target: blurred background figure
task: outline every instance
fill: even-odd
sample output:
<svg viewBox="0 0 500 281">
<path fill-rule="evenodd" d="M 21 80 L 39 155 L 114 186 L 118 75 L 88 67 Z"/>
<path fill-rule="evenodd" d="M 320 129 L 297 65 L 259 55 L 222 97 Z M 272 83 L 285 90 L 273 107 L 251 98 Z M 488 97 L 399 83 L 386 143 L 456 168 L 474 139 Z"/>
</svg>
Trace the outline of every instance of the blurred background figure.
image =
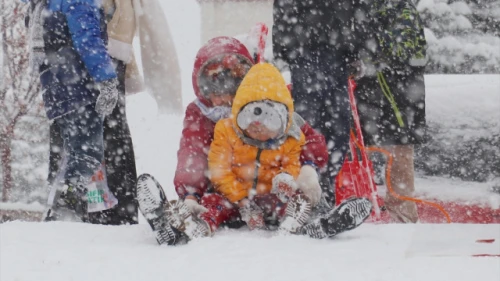
<svg viewBox="0 0 500 281">
<path fill-rule="evenodd" d="M 333 181 L 341 167 L 348 148 L 351 114 L 347 91 L 348 65 L 356 61 L 367 45 L 366 41 L 369 37 L 365 28 L 369 14 L 369 9 L 363 1 L 319 1 L 275 0 L 273 10 L 273 52 L 277 65 L 284 63 L 289 65 L 291 73 L 292 90 L 296 111 L 314 128 L 318 130 L 325 136 L 329 153 L 329 161 L 327 167 L 327 171 L 323 173 L 323 190 L 327 196 L 329 202 L 333 202 Z"/>
<path fill-rule="evenodd" d="M 182 109 L 180 70 L 175 49 L 165 16 L 157 1 L 109 0 L 104 0 L 102 6 L 107 24 L 108 43 L 107 47 L 117 74 L 119 83 L 118 87 L 119 95 L 117 106 L 110 115 L 104 119 L 104 141 L 105 155 L 103 168 L 100 174 L 106 178 L 93 178 L 104 190 L 109 189 L 111 193 L 101 192 L 97 201 L 112 200 L 104 197 L 113 195 L 118 201 L 115 207 L 110 204 L 101 205 L 89 213 L 89 222 L 104 224 L 137 224 L 138 214 L 136 196 L 136 182 L 137 176 L 133 144 L 126 116 L 126 95 L 137 93 L 146 90 L 154 97 L 157 102 L 159 113 L 180 113 Z M 51 128 L 50 147 L 50 161 L 49 182 L 54 181 L 60 168 L 63 158 L 59 148 L 62 143 L 62 138 L 58 133 L 57 124 L 53 124 Z M 141 42 L 140 47 L 142 72 L 144 76 L 144 82 L 134 56 L 133 41 L 136 35 L 140 36 Z"/>
<path fill-rule="evenodd" d="M 102 10 L 92 1 L 43 1 L 33 0 L 30 4 L 31 12 L 27 24 L 30 30 L 30 45 L 32 69 L 39 69 L 40 79 L 43 90 L 43 99 L 47 116 L 56 126 L 61 139 L 61 151 L 64 156 L 64 167 L 52 182 L 48 202 L 50 207 L 45 220 L 58 220 L 66 213 L 83 221 L 88 220 L 88 187 L 100 167 L 104 157 L 103 128 L 103 119 L 113 111 L 118 99 L 118 79 L 110 57 L 107 52 L 106 45 L 107 41 L 105 20 L 102 16 Z"/>
<path fill-rule="evenodd" d="M 392 154 L 393 160 L 390 182 L 395 192 L 404 196 L 412 196 L 415 189 L 414 182 L 414 145 L 424 143 L 426 128 L 424 69 L 427 63 L 426 51 L 427 46 L 422 23 L 418 12 L 411 0 L 380 0 L 374 2 L 370 26 L 374 28 L 374 33 L 377 40 L 377 50 L 371 59 L 358 64 L 358 69 L 354 71 L 358 76 L 356 93 L 364 138 L 367 145 L 381 146 Z M 417 206 L 414 202 L 399 200 L 387 193 L 386 206 L 393 219 L 398 222 L 418 222 Z"/>
</svg>

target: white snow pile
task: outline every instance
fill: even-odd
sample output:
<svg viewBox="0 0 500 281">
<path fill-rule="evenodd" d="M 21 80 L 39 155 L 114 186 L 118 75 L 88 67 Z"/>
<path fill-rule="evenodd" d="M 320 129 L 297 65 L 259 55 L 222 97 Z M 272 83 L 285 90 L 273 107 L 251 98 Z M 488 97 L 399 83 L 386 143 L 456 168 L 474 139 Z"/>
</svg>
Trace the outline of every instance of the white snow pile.
<svg viewBox="0 0 500 281">
<path fill-rule="evenodd" d="M 427 143 L 418 147 L 415 160 L 417 167 L 428 175 L 444 175 L 469 180 L 488 182 L 492 185 L 500 183 L 500 75 L 427 75 L 425 79 L 426 85 L 426 113 L 429 139 Z"/>
<path fill-rule="evenodd" d="M 476 4 L 468 1 L 456 1 L 452 2 L 445 0 L 422 0 L 416 5 L 426 27 L 425 34 L 428 45 L 428 54 L 432 64 L 427 68 L 433 72 L 450 73 L 499 73 L 500 67 L 500 39 L 497 32 L 495 23 L 500 17 L 500 4 L 496 1 L 487 2 L 481 1 Z"/>
<path fill-rule="evenodd" d="M 298 236 L 281 236 L 271 232 L 259 231 L 250 232 L 246 229 L 218 231 L 214 237 L 195 240 L 187 245 L 174 247 L 157 245 L 148 225 L 124 226 L 102 226 L 60 222 L 48 223 L 29 223 L 13 222 L 0 225 L 0 281 L 36 281 L 40 280 L 63 281 L 107 281 L 111 280 L 130 281 L 184 280 L 251 281 L 279 280 L 290 281 L 300 280 L 387 281 L 441 281 L 445 280 L 462 281 L 497 281 L 500 274 L 499 257 L 472 257 L 472 255 L 500 255 L 500 225 L 376 225 L 366 224 L 352 231 L 332 239 L 316 240 Z M 476 240 L 495 239 L 492 243 L 480 243 Z"/>
<path fill-rule="evenodd" d="M 426 89 L 426 116 L 429 121 L 438 123 L 447 130 L 447 134 L 443 134 L 443 137 L 451 140 L 461 136 L 468 138 L 472 138 L 480 136 L 486 137 L 494 133 L 500 132 L 500 75 L 425 75 Z"/>
</svg>

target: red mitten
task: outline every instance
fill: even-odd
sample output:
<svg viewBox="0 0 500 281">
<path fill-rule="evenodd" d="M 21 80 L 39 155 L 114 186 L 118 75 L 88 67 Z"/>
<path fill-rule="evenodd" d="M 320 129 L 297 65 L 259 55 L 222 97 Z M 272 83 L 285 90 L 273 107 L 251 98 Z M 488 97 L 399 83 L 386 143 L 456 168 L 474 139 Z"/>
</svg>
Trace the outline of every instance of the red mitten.
<svg viewBox="0 0 500 281">
<path fill-rule="evenodd" d="M 254 201 L 249 201 L 251 200 L 246 199 L 245 203 L 241 204 L 243 205 L 240 209 L 240 213 L 242 220 L 246 223 L 250 230 L 257 229 L 264 229 L 265 227 L 264 214 L 261 208 L 256 205 Z"/>
</svg>

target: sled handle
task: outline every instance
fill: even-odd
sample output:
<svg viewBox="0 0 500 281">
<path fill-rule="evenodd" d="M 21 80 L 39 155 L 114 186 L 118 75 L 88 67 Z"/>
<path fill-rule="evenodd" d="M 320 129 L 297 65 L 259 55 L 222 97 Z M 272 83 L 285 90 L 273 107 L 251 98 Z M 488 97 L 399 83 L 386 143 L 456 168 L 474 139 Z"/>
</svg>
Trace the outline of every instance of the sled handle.
<svg viewBox="0 0 500 281">
<path fill-rule="evenodd" d="M 360 121 L 356 103 L 355 95 L 354 95 L 356 87 L 356 83 L 352 77 L 351 76 L 348 80 L 348 91 L 350 104 L 354 121 L 355 128 L 356 132 L 356 138 L 358 141 L 361 147 L 364 148 L 364 142 L 362 134 Z"/>
<path fill-rule="evenodd" d="M 267 25 L 263 23 L 259 23 L 258 25 L 260 28 L 259 40 L 258 44 L 257 57 L 256 63 L 264 62 L 264 56 L 266 44 L 266 41 L 268 33 L 268 29 Z"/>
<path fill-rule="evenodd" d="M 356 101 L 354 93 L 355 91 L 356 85 L 355 81 L 353 77 L 349 77 L 348 82 L 348 92 L 350 105 L 355 127 L 356 133 L 355 135 L 351 130 L 351 138 L 359 149 L 361 158 L 362 166 L 366 173 L 369 177 L 369 184 L 371 195 L 371 200 L 374 206 L 375 215 L 377 219 L 381 219 L 381 211 L 377 198 L 377 192 L 374 183 L 373 175 L 369 165 L 368 158 L 365 148 L 361 127 L 359 116 L 357 108 Z M 356 150 L 351 152 L 356 153 Z M 351 146 L 352 151 L 353 146 Z"/>
</svg>

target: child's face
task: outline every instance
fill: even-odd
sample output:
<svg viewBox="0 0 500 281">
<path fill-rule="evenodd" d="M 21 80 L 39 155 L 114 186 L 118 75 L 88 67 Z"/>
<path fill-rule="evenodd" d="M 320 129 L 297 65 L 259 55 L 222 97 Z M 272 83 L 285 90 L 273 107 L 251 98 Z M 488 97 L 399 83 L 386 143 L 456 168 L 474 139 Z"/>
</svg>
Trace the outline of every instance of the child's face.
<svg viewBox="0 0 500 281">
<path fill-rule="evenodd" d="M 226 106 L 230 107 L 234 98 L 234 95 L 226 94 L 216 94 L 212 93 L 208 95 L 208 97 L 211 102 L 213 106 Z"/>
<path fill-rule="evenodd" d="M 246 135 L 251 138 L 260 141 L 264 142 L 277 137 L 278 133 L 270 130 L 266 127 L 264 125 L 260 124 L 251 123 L 245 131 Z"/>
</svg>

